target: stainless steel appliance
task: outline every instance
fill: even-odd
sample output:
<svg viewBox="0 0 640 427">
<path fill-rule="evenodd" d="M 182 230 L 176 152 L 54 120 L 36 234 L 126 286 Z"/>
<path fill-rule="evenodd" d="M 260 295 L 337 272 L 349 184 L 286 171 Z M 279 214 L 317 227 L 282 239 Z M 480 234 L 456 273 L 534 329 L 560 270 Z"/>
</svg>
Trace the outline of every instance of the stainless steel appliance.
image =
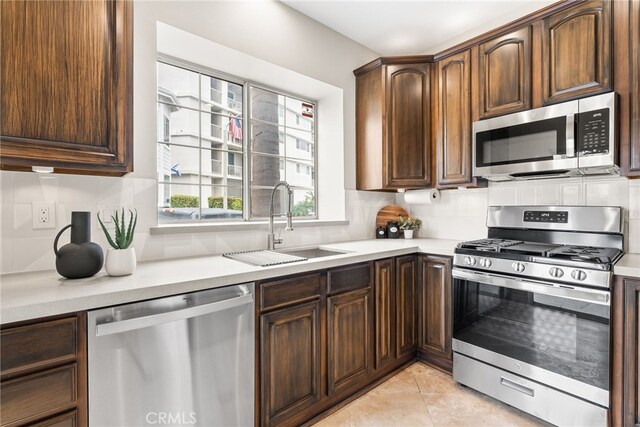
<svg viewBox="0 0 640 427">
<path fill-rule="evenodd" d="M 616 95 L 612 92 L 605 94 L 558 104 L 481 121 L 473 123 L 473 175 L 496 181 L 548 177 L 589 175 L 614 173 L 618 171 L 616 147 L 615 116 Z"/>
<path fill-rule="evenodd" d="M 254 284 L 243 284 L 90 311 L 88 317 L 89 423 L 93 426 L 187 425 L 200 426 L 253 426 L 254 419 Z"/>
<path fill-rule="evenodd" d="M 610 293 L 613 265 L 623 254 L 622 209 L 617 207 L 515 206 L 491 206 L 488 212 L 488 238 L 459 244 L 454 253 L 453 375 L 455 380 L 554 424 L 565 426 L 606 426 L 609 403 Z"/>
</svg>

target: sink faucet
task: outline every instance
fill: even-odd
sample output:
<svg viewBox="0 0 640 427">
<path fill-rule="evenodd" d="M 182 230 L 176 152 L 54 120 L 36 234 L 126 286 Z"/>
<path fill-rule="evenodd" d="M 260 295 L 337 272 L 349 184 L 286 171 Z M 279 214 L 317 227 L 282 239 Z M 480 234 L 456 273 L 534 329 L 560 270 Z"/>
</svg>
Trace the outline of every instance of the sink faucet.
<svg viewBox="0 0 640 427">
<path fill-rule="evenodd" d="M 271 194 L 269 223 L 268 246 L 268 250 L 274 250 L 276 244 L 281 244 L 284 240 L 281 238 L 275 238 L 274 229 L 274 200 L 276 191 L 279 187 L 284 186 L 288 193 L 288 206 L 286 214 L 287 218 L 287 224 L 286 231 L 293 231 L 292 216 L 293 192 L 289 184 L 285 181 L 279 181 L 274 187 Z"/>
</svg>

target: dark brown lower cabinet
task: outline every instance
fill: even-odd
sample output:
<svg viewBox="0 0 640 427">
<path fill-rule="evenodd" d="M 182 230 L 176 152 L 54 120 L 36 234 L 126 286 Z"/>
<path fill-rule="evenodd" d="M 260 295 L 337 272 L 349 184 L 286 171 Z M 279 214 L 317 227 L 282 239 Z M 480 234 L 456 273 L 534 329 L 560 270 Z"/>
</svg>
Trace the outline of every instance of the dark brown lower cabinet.
<svg viewBox="0 0 640 427">
<path fill-rule="evenodd" d="M 417 329 L 416 320 L 417 298 L 418 293 L 417 284 L 417 257 L 414 255 L 409 255 L 396 258 L 396 328 L 397 332 L 396 347 L 397 357 L 399 358 L 408 354 L 415 354 L 417 346 Z"/>
<path fill-rule="evenodd" d="M 321 363 L 321 304 L 319 300 L 295 305 L 277 310 L 260 316 L 261 345 L 261 425 L 276 424 L 302 411 L 320 401 L 323 396 L 323 387 Z"/>
<path fill-rule="evenodd" d="M 612 326 L 613 348 L 612 361 L 611 419 L 610 426 L 640 426 L 640 280 L 617 276 L 614 286 L 612 309 Z"/>
<path fill-rule="evenodd" d="M 1 368 L 0 401 L 0 425 L 5 426 L 32 425 L 43 426 L 74 426 L 87 424 L 86 399 L 87 394 L 86 361 L 86 317 L 83 313 L 41 319 L 2 326 L 0 334 L 0 364 Z"/>
<path fill-rule="evenodd" d="M 425 355 L 424 360 L 441 367 L 451 363 L 451 326 L 449 316 L 450 297 L 443 299 L 445 294 L 451 290 L 451 259 L 447 257 L 419 256 L 413 254 L 260 282 L 257 287 L 258 356 L 257 423 L 264 426 L 279 425 L 301 425 L 319 416 L 325 411 L 375 383 L 416 358 L 416 350 Z M 429 311 L 427 318 L 422 316 L 423 307 L 428 302 Z M 430 330 L 423 340 L 422 322 Z M 422 284 L 426 277 L 431 281 L 428 287 Z"/>
<path fill-rule="evenodd" d="M 396 339 L 395 316 L 396 311 L 395 306 L 395 265 L 393 257 L 388 259 L 380 260 L 374 262 L 374 305 L 375 327 L 375 367 L 378 371 L 395 362 L 396 358 L 395 349 Z"/>
<path fill-rule="evenodd" d="M 452 282 L 451 275 L 452 261 L 450 257 L 427 255 L 419 255 L 420 286 L 419 295 L 418 323 L 419 327 L 418 354 L 419 358 L 436 365 L 448 371 L 452 370 L 452 289 Z"/>
<path fill-rule="evenodd" d="M 373 313 L 372 288 L 367 288 L 329 297 L 327 301 L 328 343 L 328 394 L 332 395 L 356 383 L 364 381 L 370 374 L 373 369 Z"/>
</svg>

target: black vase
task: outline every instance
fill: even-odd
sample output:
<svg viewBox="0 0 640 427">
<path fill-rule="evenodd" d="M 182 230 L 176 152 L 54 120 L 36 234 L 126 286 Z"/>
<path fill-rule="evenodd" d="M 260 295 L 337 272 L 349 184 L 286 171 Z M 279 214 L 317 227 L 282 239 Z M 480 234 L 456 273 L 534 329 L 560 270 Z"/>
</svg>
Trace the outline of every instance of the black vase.
<svg viewBox="0 0 640 427">
<path fill-rule="evenodd" d="M 59 274 L 70 279 L 75 279 L 89 277 L 94 275 L 101 270 L 104 260 L 103 250 L 99 245 L 91 241 L 91 212 L 72 212 L 72 216 L 71 223 L 60 230 L 54 241 L 54 250 L 56 257 L 56 268 Z M 71 236 L 70 243 L 65 245 L 58 250 L 58 241 L 62 233 L 69 228 L 71 228 Z"/>
</svg>

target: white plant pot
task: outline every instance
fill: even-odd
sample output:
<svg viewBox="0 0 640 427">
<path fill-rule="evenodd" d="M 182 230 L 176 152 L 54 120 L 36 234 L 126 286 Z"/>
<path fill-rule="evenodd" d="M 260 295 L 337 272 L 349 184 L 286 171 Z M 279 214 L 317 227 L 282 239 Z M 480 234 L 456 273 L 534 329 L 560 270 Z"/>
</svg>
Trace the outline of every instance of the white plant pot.
<svg viewBox="0 0 640 427">
<path fill-rule="evenodd" d="M 414 230 L 404 230 L 404 238 L 407 239 L 412 239 L 414 236 Z"/>
<path fill-rule="evenodd" d="M 110 248 L 106 254 L 105 269 L 109 276 L 123 276 L 132 274 L 136 268 L 137 263 L 136 259 L 135 248 L 117 249 Z"/>
</svg>

